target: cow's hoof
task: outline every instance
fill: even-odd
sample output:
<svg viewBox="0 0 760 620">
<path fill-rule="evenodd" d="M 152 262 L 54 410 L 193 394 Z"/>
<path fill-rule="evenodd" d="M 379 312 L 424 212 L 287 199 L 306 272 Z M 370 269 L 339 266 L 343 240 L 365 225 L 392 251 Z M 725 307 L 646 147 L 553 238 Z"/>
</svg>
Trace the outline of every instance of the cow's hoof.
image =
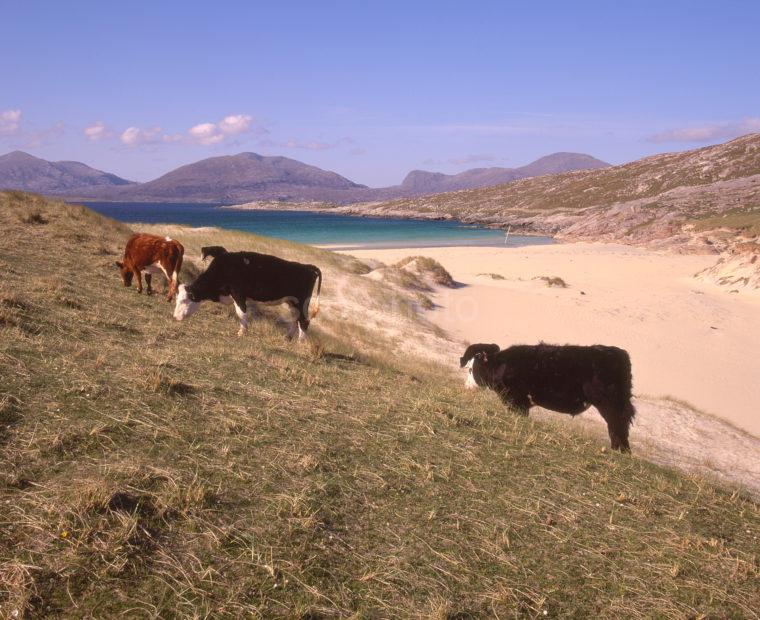
<svg viewBox="0 0 760 620">
<path fill-rule="evenodd" d="M 153 292 L 152 290 L 149 290 L 145 293 L 149 296 L 152 296 Z"/>
</svg>

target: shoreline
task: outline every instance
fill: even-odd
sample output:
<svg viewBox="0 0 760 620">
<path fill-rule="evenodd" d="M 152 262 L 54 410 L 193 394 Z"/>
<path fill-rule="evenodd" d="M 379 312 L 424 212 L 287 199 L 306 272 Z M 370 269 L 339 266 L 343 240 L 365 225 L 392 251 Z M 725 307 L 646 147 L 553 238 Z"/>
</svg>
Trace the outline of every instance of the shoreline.
<svg viewBox="0 0 760 620">
<path fill-rule="evenodd" d="M 373 242 L 368 242 L 353 244 L 311 244 L 315 247 L 336 252 L 343 252 L 373 250 L 412 250 L 427 249 L 484 247 L 499 248 L 513 248 L 543 246 L 553 245 L 559 242 L 553 238 L 534 235 L 510 235 L 510 240 L 506 245 L 501 237 L 493 240 L 489 239 L 453 239 L 449 240 L 443 239 L 426 239 Z M 541 239 L 541 241 L 512 242 L 512 239 Z"/>
</svg>

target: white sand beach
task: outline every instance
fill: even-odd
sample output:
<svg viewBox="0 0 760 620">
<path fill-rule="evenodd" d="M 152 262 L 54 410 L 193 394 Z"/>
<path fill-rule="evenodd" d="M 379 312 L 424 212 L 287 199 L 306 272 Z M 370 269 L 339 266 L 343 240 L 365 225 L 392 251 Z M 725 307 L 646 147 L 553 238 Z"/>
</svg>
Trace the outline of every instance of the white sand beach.
<svg viewBox="0 0 760 620">
<path fill-rule="evenodd" d="M 458 247 L 413 249 L 368 249 L 349 252 L 359 258 L 374 258 L 390 264 L 408 255 L 426 255 L 438 260 L 462 286 L 453 289 L 439 288 L 432 297 L 438 307 L 426 315 L 459 342 L 494 342 L 505 348 L 512 344 L 538 342 L 617 345 L 630 351 L 639 413 L 631 440 L 649 446 L 658 462 L 693 463 L 693 469 L 737 479 L 731 470 L 739 468 L 738 479 L 760 489 L 760 340 L 760 296 L 750 293 L 736 293 L 697 281 L 692 275 L 715 262 L 715 256 L 667 254 L 623 245 L 577 243 L 513 248 Z M 549 287 L 541 277 L 561 277 L 568 288 Z M 600 416 L 590 412 L 580 416 L 581 424 L 601 422 Z M 450 362 L 454 363 L 460 352 L 454 348 Z"/>
</svg>

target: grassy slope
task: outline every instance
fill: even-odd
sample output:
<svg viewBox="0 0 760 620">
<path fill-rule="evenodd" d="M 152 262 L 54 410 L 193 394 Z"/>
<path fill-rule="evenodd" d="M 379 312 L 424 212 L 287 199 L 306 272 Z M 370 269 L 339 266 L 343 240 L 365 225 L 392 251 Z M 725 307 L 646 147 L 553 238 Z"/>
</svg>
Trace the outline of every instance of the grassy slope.
<svg viewBox="0 0 760 620">
<path fill-rule="evenodd" d="M 352 344 L 325 338 L 325 350 L 285 342 L 281 327 L 258 321 L 247 338 L 236 339 L 229 310 L 210 306 L 186 323 L 173 323 L 167 303 L 123 288 L 110 264 L 130 231 L 87 211 L 16 194 L 0 194 L 0 516 L 0 615 L 110 616 L 128 610 L 133 616 L 373 617 L 568 616 L 585 617 L 720 616 L 752 617 L 760 607 L 760 508 L 749 500 L 630 457 L 610 453 L 598 443 L 565 429 L 512 416 L 490 393 L 467 394 L 445 374 L 411 373 L 346 355 Z M 48 223 L 23 223 L 33 209 Z M 310 249 L 316 263 L 334 260 Z"/>
</svg>

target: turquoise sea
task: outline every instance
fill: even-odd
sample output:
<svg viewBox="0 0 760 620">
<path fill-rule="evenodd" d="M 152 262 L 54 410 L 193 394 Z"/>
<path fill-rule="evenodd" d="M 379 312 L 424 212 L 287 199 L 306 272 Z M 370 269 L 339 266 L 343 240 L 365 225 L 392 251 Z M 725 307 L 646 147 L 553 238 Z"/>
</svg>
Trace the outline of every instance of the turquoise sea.
<svg viewBox="0 0 760 620">
<path fill-rule="evenodd" d="M 125 222 L 186 224 L 196 227 L 209 226 L 238 230 L 314 245 L 333 245 L 345 249 L 361 246 L 388 247 L 424 247 L 468 245 L 505 246 L 505 231 L 463 224 L 455 221 L 424 221 L 395 218 L 367 218 L 307 211 L 253 210 L 227 209 L 212 205 L 161 203 L 132 203 L 86 202 L 82 203 L 103 215 Z M 548 237 L 510 235 L 506 244 L 512 246 L 553 243 Z"/>
</svg>

